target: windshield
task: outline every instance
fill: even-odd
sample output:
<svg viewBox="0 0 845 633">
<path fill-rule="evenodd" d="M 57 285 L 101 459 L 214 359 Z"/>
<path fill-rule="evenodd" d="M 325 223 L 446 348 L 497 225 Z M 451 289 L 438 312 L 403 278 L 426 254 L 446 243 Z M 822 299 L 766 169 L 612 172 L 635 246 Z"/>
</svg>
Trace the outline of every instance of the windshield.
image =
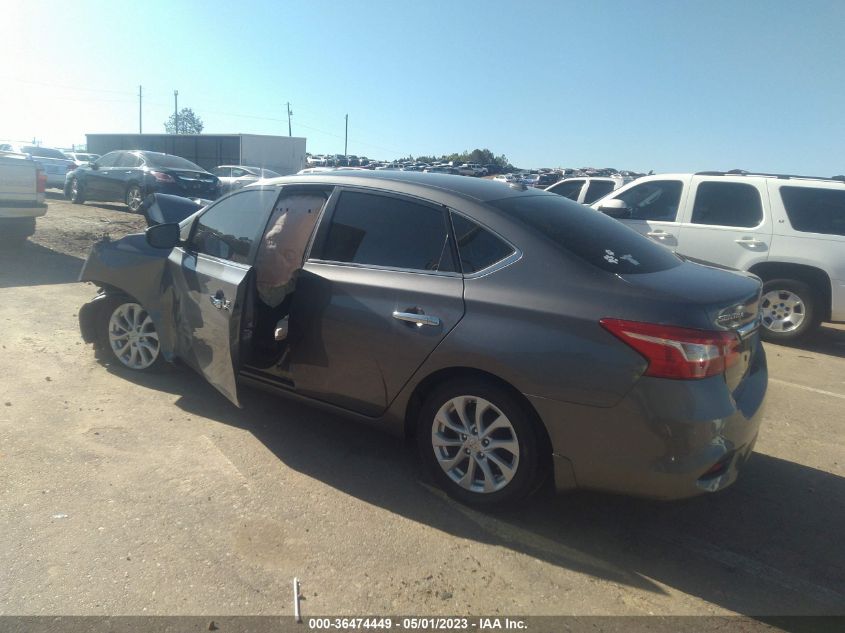
<svg viewBox="0 0 845 633">
<path fill-rule="evenodd" d="M 176 156 L 164 154 L 143 154 L 144 159 L 146 160 L 147 164 L 153 167 L 162 168 L 190 170 L 197 171 L 205 171 L 204 169 L 193 163 L 183 158 Z"/>
<path fill-rule="evenodd" d="M 564 250 L 603 270 L 618 274 L 650 273 L 671 268 L 680 265 L 681 260 L 663 247 L 652 242 L 635 231 L 601 213 L 557 195 L 520 196 L 489 202 L 494 206 L 523 223 L 544 239 Z"/>
</svg>

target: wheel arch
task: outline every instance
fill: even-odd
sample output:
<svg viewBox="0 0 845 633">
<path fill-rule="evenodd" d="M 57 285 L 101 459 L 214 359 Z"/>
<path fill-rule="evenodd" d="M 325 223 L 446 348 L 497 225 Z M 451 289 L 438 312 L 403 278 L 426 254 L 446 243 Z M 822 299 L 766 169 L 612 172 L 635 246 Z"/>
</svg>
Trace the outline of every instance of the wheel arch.
<svg viewBox="0 0 845 633">
<path fill-rule="evenodd" d="M 750 272 L 761 278 L 764 283 L 776 279 L 793 279 L 807 284 L 818 293 L 818 297 L 821 301 L 821 317 L 823 321 L 828 321 L 831 317 L 832 287 L 829 275 L 823 270 L 817 267 L 799 263 L 765 261 L 748 268 Z"/>
<path fill-rule="evenodd" d="M 518 401 L 535 426 L 542 451 L 548 461 L 544 466 L 551 465 L 552 449 L 551 440 L 539 414 L 524 394 L 507 381 L 491 373 L 473 367 L 451 367 L 437 370 L 427 376 L 417 384 L 408 400 L 405 410 L 404 421 L 404 434 L 406 438 L 414 438 L 417 430 L 417 423 L 423 404 L 430 394 L 442 384 L 460 379 L 477 379 L 492 383 L 503 389 Z"/>
</svg>

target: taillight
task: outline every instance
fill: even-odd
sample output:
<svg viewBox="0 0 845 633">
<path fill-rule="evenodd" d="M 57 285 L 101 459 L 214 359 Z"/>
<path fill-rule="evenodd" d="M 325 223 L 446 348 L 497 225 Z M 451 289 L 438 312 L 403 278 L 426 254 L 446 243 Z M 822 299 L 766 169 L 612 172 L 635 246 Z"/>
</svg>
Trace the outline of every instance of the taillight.
<svg viewBox="0 0 845 633">
<path fill-rule="evenodd" d="M 644 356 L 648 362 L 648 367 L 644 374 L 648 376 L 676 379 L 699 379 L 724 373 L 730 367 L 737 363 L 740 357 L 738 336 L 734 333 L 707 331 L 670 326 L 605 318 L 599 321 L 603 327 Z"/>
<path fill-rule="evenodd" d="M 159 182 L 173 183 L 175 181 L 173 177 L 166 173 L 158 171 L 150 171 L 149 173 L 154 176 L 155 180 Z"/>
<path fill-rule="evenodd" d="M 37 193 L 46 193 L 47 178 L 46 173 L 42 169 L 38 169 L 36 174 L 37 190 L 36 188 Z"/>
</svg>

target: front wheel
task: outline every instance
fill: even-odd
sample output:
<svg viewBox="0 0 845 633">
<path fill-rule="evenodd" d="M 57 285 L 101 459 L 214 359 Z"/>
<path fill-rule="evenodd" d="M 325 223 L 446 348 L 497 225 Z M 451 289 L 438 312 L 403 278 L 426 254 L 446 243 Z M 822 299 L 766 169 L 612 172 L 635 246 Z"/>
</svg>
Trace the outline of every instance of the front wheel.
<svg viewBox="0 0 845 633">
<path fill-rule="evenodd" d="M 162 364 L 159 339 L 152 318 L 141 305 L 129 298 L 116 296 L 108 299 L 101 309 L 98 330 L 100 347 L 104 350 L 122 366 L 135 371 L 155 370 Z"/>
<path fill-rule="evenodd" d="M 143 201 L 143 195 L 139 185 L 130 185 L 126 192 L 125 203 L 133 213 L 138 211 Z"/>
<path fill-rule="evenodd" d="M 761 301 L 762 337 L 767 341 L 787 343 L 798 340 L 816 328 L 821 320 L 818 296 L 808 284 L 800 281 L 788 279 L 775 279 L 764 283 Z"/>
<path fill-rule="evenodd" d="M 538 477 L 541 464 L 537 431 L 531 417 L 512 395 L 493 383 L 480 380 L 462 380 L 442 385 L 428 397 L 422 408 L 418 425 L 417 442 L 422 460 L 438 484 L 451 496 L 466 504 L 487 508 L 503 508 L 526 498 L 533 489 Z"/>
</svg>

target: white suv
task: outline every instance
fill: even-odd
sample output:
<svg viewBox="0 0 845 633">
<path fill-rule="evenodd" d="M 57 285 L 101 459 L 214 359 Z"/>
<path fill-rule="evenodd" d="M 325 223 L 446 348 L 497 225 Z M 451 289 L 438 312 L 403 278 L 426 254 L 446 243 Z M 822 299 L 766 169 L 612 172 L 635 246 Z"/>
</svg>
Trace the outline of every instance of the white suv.
<svg viewBox="0 0 845 633">
<path fill-rule="evenodd" d="M 643 177 L 594 202 L 592 206 L 684 256 L 751 272 L 763 279 L 762 318 L 764 338 L 776 341 L 796 340 L 814 329 L 823 321 L 845 322 L 845 183 L 841 180 L 765 174 L 702 172 L 694 174 L 666 174 Z"/>
</svg>

